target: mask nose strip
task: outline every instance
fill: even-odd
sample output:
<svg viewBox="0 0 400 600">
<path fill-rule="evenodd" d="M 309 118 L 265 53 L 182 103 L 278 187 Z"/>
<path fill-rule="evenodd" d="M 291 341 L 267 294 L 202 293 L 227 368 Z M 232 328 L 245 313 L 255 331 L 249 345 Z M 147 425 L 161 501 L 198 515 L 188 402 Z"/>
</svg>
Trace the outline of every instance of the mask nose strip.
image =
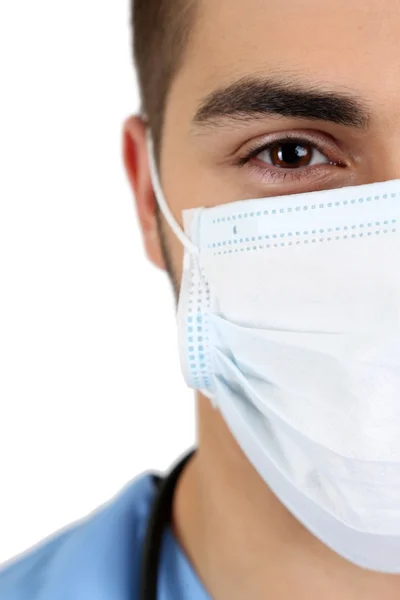
<svg viewBox="0 0 400 600">
<path fill-rule="evenodd" d="M 162 213 L 169 225 L 171 229 L 187 250 L 192 254 L 199 254 L 199 250 L 197 246 L 190 241 L 173 215 L 168 205 L 164 196 L 158 175 L 155 159 L 154 146 L 150 130 L 149 128 L 147 131 L 147 140 L 149 163 L 150 175 L 156 199 L 159 207 Z"/>
</svg>

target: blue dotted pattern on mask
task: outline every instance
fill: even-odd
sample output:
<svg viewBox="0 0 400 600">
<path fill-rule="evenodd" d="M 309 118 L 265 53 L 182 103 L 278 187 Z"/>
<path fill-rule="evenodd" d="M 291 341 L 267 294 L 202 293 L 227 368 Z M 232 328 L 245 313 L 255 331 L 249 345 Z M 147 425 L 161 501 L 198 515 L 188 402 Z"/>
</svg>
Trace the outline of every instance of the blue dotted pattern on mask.
<svg viewBox="0 0 400 600">
<path fill-rule="evenodd" d="M 256 217 L 261 217 L 279 214 L 303 211 L 337 207 L 359 203 L 375 201 L 384 200 L 390 197 L 393 198 L 400 195 L 400 192 L 394 192 L 390 194 L 377 195 L 373 197 L 372 196 L 356 198 L 349 200 L 338 201 L 325 203 L 313 204 L 301 206 L 289 207 L 259 211 L 245 212 L 239 213 L 225 217 L 213 219 L 212 223 L 215 224 L 245 219 L 250 219 Z M 273 201 L 275 197 L 271 197 L 271 201 Z"/>
<path fill-rule="evenodd" d="M 245 244 L 250 244 L 247 249 L 261 249 L 282 246 L 288 246 L 336 240 L 360 237 L 365 237 L 382 234 L 395 233 L 396 229 L 397 219 L 362 223 L 355 225 L 331 228 L 324 228 L 264 235 L 226 240 L 220 242 L 216 242 L 206 245 L 210 249 L 215 249 L 214 254 L 231 253 L 246 250 L 243 248 L 228 248 L 236 245 Z M 303 239 L 295 241 L 289 238 L 297 239 L 295 237 L 305 236 L 317 236 L 311 239 Z M 374 226 L 380 228 L 375 231 L 367 231 Z M 278 244 L 273 241 L 285 239 Z M 354 230 L 362 230 L 356 234 Z M 256 245 L 251 246 L 255 241 Z M 338 235 L 339 231 L 343 234 Z M 326 237 L 317 237 L 323 235 Z"/>
<path fill-rule="evenodd" d="M 191 282 L 191 287 L 189 292 L 187 322 L 186 327 L 187 338 L 186 339 L 187 357 L 192 386 L 196 389 L 210 389 L 210 367 L 209 342 L 208 313 L 210 305 L 210 292 L 208 283 L 204 277 L 204 273 L 198 266 L 196 270 L 192 257 Z"/>
<path fill-rule="evenodd" d="M 248 237 L 238 237 L 238 225 L 233 225 L 232 232 L 233 236 L 229 239 L 213 241 L 207 244 L 207 248 L 213 250 L 215 255 L 246 251 L 268 249 L 272 247 L 280 247 L 304 244 L 315 244 L 319 242 L 343 240 L 350 238 L 365 237 L 396 232 L 396 219 L 355 224 L 347 226 L 331 228 L 324 228 L 300 231 L 300 230 Z M 356 198 L 340 201 L 299 206 L 290 206 L 279 209 L 271 209 L 262 211 L 246 212 L 214 219 L 212 224 L 217 224 L 244 219 L 289 213 L 302 210 L 314 210 L 338 207 L 359 203 L 385 200 L 389 198 L 396 198 L 400 193 L 394 193 Z M 316 236 L 311 239 L 301 239 L 301 236 Z M 377 231 L 367 231 L 373 227 L 379 227 Z M 247 247 L 234 247 L 244 245 Z M 354 230 L 360 230 L 358 234 Z"/>
</svg>

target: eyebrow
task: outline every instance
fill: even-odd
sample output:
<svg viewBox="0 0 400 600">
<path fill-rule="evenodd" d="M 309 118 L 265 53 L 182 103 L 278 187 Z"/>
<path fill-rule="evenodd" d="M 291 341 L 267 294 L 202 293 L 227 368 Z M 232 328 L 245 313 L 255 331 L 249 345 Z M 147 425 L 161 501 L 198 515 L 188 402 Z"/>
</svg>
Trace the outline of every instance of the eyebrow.
<svg viewBox="0 0 400 600">
<path fill-rule="evenodd" d="M 286 78 L 281 76 L 277 78 L 244 77 L 226 87 L 215 90 L 209 94 L 201 101 L 193 119 L 192 124 L 196 127 L 223 126 L 226 122 L 239 121 L 248 121 L 275 115 L 312 120 L 318 120 L 365 130 L 370 126 L 371 116 L 365 103 L 355 94 L 345 91 L 330 90 L 320 82 L 309 83 L 292 76 Z"/>
</svg>

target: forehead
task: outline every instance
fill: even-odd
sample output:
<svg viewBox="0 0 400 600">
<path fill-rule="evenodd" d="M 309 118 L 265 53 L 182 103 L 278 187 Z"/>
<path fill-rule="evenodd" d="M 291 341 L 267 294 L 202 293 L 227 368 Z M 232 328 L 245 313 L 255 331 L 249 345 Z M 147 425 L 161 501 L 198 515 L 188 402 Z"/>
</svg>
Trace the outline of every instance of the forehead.
<svg viewBox="0 0 400 600">
<path fill-rule="evenodd" d="M 274 0 L 198 0 L 198 13 L 184 64 L 172 89 L 171 97 L 179 118 L 189 120 L 201 99 L 212 90 L 248 75 L 278 75 L 282 72 L 310 80 L 353 90 L 378 104 L 392 102 L 393 110 L 398 105 L 400 90 L 400 45 L 398 40 L 400 21 L 399 0 L 336 0 L 330 3 L 319 0 L 287 0 L 281 3 Z"/>
</svg>

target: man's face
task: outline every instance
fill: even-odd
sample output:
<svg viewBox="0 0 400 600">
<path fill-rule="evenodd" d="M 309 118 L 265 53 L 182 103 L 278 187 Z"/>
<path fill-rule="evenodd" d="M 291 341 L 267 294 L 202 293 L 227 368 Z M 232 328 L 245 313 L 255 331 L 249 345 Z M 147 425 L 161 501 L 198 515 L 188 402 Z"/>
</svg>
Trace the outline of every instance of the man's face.
<svg viewBox="0 0 400 600">
<path fill-rule="evenodd" d="M 262 0 L 197 0 L 200 8 L 184 64 L 172 86 L 166 110 L 160 171 L 164 194 L 174 215 L 181 224 L 181 210 L 203 206 L 211 206 L 243 199 L 289 194 L 381 181 L 400 177 L 400 13 L 398 0 L 336 0 L 333 4 L 316 0 L 289 0 L 284 3 Z M 212 107 L 213 117 L 196 122 L 195 116 L 206 97 L 244 79 L 254 80 L 225 100 L 222 93 Z M 164 230 L 176 281 L 180 280 L 183 248 L 166 224 Z M 278 148 L 272 155 L 261 149 L 268 142 L 277 141 L 287 134 L 303 141 L 300 150 L 293 155 L 297 144 Z M 271 84 L 297 90 L 288 98 L 277 90 L 272 95 Z M 260 153 L 246 162 L 242 162 L 251 151 L 260 148 Z M 287 168 L 292 152 L 293 168 Z M 222 104 L 227 115 L 220 116 Z"/>
</svg>

